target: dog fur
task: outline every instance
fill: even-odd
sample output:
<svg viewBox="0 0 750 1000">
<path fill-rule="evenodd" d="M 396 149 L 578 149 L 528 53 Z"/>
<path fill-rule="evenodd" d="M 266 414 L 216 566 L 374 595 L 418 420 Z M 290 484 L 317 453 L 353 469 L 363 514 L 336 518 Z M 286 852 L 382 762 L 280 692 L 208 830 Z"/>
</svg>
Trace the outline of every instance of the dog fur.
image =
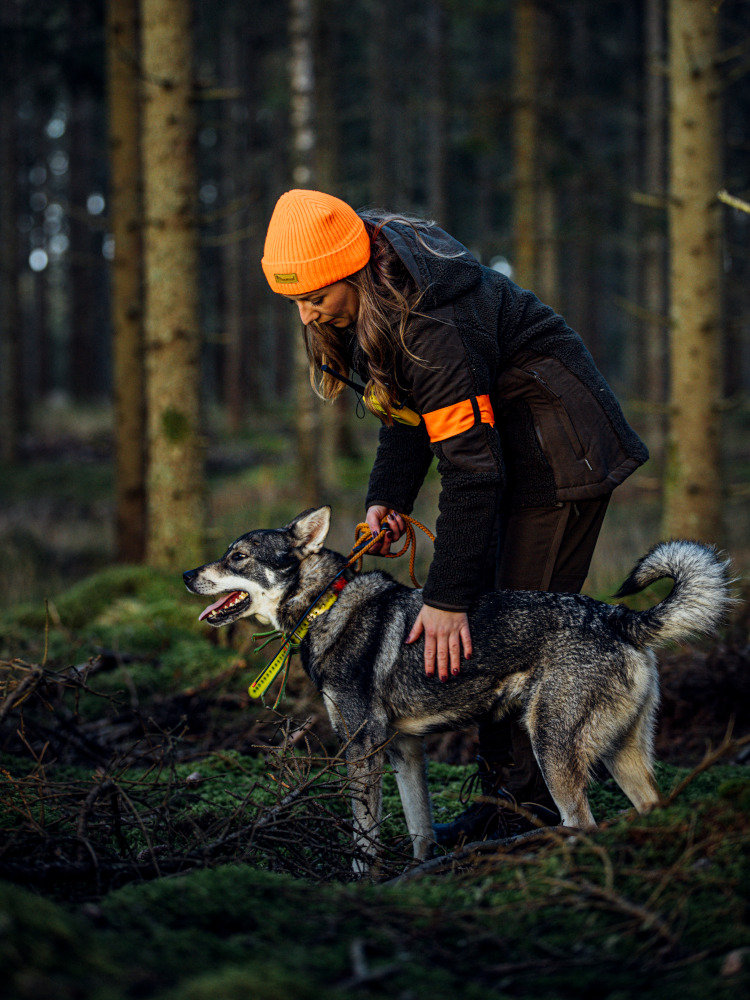
<svg viewBox="0 0 750 1000">
<path fill-rule="evenodd" d="M 585 828 L 595 825 L 586 794 L 591 770 L 601 762 L 640 813 L 659 801 L 652 768 L 654 718 L 659 698 L 657 668 L 652 646 L 712 632 L 730 607 L 728 566 L 710 546 L 686 541 L 659 543 L 638 563 L 615 597 L 626 597 L 667 576 L 675 581 L 670 594 L 653 608 L 638 612 L 577 595 L 505 590 L 479 596 L 469 612 L 474 654 L 446 684 L 424 675 L 423 642 L 404 644 L 422 603 L 421 592 L 402 585 L 385 572 L 345 573 L 348 583 L 331 609 L 312 622 L 300 648 L 302 665 L 321 693 L 337 736 L 344 741 L 352 779 L 355 840 L 366 855 L 372 855 L 381 816 L 381 779 L 384 755 L 394 769 L 415 857 L 424 859 L 432 849 L 433 835 L 423 747 L 426 733 L 466 729 L 483 716 L 519 708 L 539 766 L 566 827 Z M 346 563 L 345 557 L 323 547 L 330 525 L 330 507 L 305 511 L 283 528 L 254 530 L 236 540 L 219 560 L 183 573 L 188 589 L 198 595 L 225 595 L 203 612 L 201 618 L 218 627 L 250 615 L 288 633 Z"/>
</svg>

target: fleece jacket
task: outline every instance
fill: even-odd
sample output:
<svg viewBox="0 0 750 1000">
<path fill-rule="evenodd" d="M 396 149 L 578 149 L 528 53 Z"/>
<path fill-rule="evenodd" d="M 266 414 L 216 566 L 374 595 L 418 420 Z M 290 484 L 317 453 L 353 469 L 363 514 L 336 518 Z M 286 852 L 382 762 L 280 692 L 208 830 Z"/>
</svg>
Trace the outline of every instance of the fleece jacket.
<svg viewBox="0 0 750 1000">
<path fill-rule="evenodd" d="M 425 417 L 416 428 L 397 423 L 382 426 L 365 505 L 379 504 L 410 514 L 433 457 L 437 460 L 441 484 L 434 556 L 423 593 L 426 605 L 449 610 L 465 610 L 482 589 L 481 574 L 501 501 L 515 507 L 550 507 L 566 501 L 604 496 L 648 459 L 647 449 L 627 422 L 616 399 L 579 335 L 555 311 L 504 275 L 480 264 L 464 246 L 436 226 L 418 235 L 410 225 L 391 221 L 381 229 L 423 295 L 410 324 L 404 353 L 394 377 L 399 398 Z M 494 419 L 486 414 L 456 434 L 431 440 L 428 430 L 436 416 L 465 401 L 490 398 Z M 357 344 L 352 351 L 352 368 L 367 381 L 367 362 Z"/>
</svg>

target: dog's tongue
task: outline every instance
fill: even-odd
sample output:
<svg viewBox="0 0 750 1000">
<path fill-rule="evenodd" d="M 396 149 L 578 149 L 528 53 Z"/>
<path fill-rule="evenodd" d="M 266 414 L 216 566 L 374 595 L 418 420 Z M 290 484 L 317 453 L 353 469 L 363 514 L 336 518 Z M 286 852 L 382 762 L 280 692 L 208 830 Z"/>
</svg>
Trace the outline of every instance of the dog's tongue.
<svg viewBox="0 0 750 1000">
<path fill-rule="evenodd" d="M 204 609 L 202 613 L 199 616 L 199 621 L 203 620 L 213 611 L 239 596 L 239 592 L 234 592 L 223 596 L 214 603 Z"/>
</svg>

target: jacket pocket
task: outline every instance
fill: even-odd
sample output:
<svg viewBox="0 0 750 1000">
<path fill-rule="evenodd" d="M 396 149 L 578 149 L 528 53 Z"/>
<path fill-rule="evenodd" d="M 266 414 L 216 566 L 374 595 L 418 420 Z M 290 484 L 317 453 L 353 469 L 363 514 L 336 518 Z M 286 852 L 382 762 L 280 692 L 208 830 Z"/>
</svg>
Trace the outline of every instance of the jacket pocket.
<svg viewBox="0 0 750 1000">
<path fill-rule="evenodd" d="M 561 491 L 593 488 L 606 481 L 611 468 L 623 460 L 624 452 L 601 405 L 587 387 L 568 369 L 556 359 L 548 357 L 527 357 L 518 365 L 504 370 L 498 378 L 496 389 L 500 397 L 511 406 L 514 399 L 522 399 L 529 406 L 537 441 L 552 471 L 559 496 Z"/>
<path fill-rule="evenodd" d="M 562 397 L 545 379 L 535 368 L 519 369 L 532 377 L 541 391 L 551 402 L 554 419 L 558 421 L 563 430 L 577 461 L 582 461 L 592 471 L 592 467 L 584 451 L 584 447 L 567 410 Z M 540 420 L 535 422 L 535 428 L 541 447 L 545 451 L 543 422 Z M 548 427 L 547 431 L 558 437 L 557 428 Z"/>
</svg>

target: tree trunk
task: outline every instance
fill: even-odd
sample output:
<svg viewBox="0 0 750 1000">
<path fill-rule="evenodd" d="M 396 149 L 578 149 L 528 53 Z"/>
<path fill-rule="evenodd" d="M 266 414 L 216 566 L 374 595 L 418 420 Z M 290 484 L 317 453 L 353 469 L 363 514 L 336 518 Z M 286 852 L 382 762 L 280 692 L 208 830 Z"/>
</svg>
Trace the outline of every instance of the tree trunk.
<svg viewBox="0 0 750 1000">
<path fill-rule="evenodd" d="M 17 86 L 6 84 L 0 97 L 0 301 L 2 305 L 0 316 L 0 461 L 10 463 L 18 459 L 20 434 L 22 427 L 22 348 L 21 311 L 19 292 L 19 257 L 17 180 L 18 160 L 17 107 L 18 99 Z M 0 9 L 0 29 L 16 35 L 16 43 L 11 51 L 12 79 L 16 82 L 20 77 L 19 45 L 20 3 L 9 2 Z"/>
<path fill-rule="evenodd" d="M 317 3 L 315 14 L 315 58 L 316 154 L 316 183 L 321 190 L 328 192 L 336 191 L 338 186 L 338 167 L 340 156 L 339 118 L 336 99 L 338 79 L 336 72 L 342 57 L 338 26 Z M 321 497 L 326 503 L 335 500 L 339 484 L 337 460 L 341 452 L 350 453 L 353 447 L 347 419 L 346 399 L 341 396 L 331 404 L 318 405 L 320 424 L 319 460 Z"/>
<path fill-rule="evenodd" d="M 650 446 L 657 468 L 663 468 L 664 441 L 666 434 L 666 418 L 661 412 L 666 396 L 667 342 L 667 258 L 663 209 L 646 209 L 646 229 L 642 246 L 643 304 L 649 318 L 643 325 L 645 372 L 645 395 L 654 409 Z M 646 77 L 644 139 L 644 191 L 660 198 L 666 194 L 666 99 L 664 25 L 664 0 L 647 0 L 645 20 Z"/>
<path fill-rule="evenodd" d="M 205 494 L 200 395 L 196 205 L 195 122 L 193 100 L 190 0 L 142 0 L 142 55 L 143 77 L 142 135 L 145 227 L 144 254 L 146 371 L 149 461 L 147 483 L 148 530 L 147 557 L 149 565 L 172 570 L 188 567 L 202 560 L 205 529 Z"/>
<path fill-rule="evenodd" d="M 536 151 L 536 163 L 531 165 L 530 183 L 536 178 L 536 191 L 532 190 L 534 255 L 533 289 L 542 301 L 559 310 L 560 306 L 558 196 L 555 175 L 555 157 L 559 154 L 555 144 L 548 141 L 543 143 L 539 142 Z M 535 52 L 530 83 L 532 88 L 533 112 L 536 122 L 533 134 L 544 133 L 545 125 L 552 117 L 553 109 L 559 106 L 557 87 L 559 72 L 559 33 L 557 19 L 552 17 L 547 9 L 541 7 L 535 10 L 535 37 L 529 40 Z"/>
<path fill-rule="evenodd" d="M 446 196 L 447 149 L 445 85 L 445 17 L 440 0 L 429 0 L 426 15 L 425 35 L 426 75 L 426 182 L 428 215 L 442 226 L 448 226 Z"/>
<path fill-rule="evenodd" d="M 719 403 L 721 394 L 720 331 L 721 258 L 720 253 L 720 218 L 716 196 L 720 187 L 719 92 L 716 68 L 717 46 L 717 17 L 712 5 L 704 0 L 669 0 L 669 26 L 671 105 L 669 224 L 671 255 L 670 421 L 665 490 L 664 526 L 666 534 L 719 542 L 722 528 L 722 484 L 720 462 L 720 420 Z"/>
<path fill-rule="evenodd" d="M 291 0 L 290 35 L 291 50 L 290 61 L 292 147 L 293 151 L 292 174 L 295 186 L 303 188 L 315 186 L 315 159 L 316 141 L 314 115 L 314 69 L 312 47 L 313 25 L 313 0 Z M 314 505 L 319 502 L 321 492 L 319 451 L 321 431 L 319 402 L 310 389 L 307 357 L 299 330 L 299 319 L 295 316 L 293 321 L 295 329 L 294 343 L 295 401 L 299 493 L 302 505 Z"/>
<path fill-rule="evenodd" d="M 68 216 L 70 245 L 67 257 L 69 269 L 67 277 L 70 299 L 69 354 L 69 386 L 73 399 L 84 401 L 99 398 L 109 391 L 107 382 L 108 369 L 104 363 L 104 339 L 101 335 L 104 260 L 101 255 L 100 234 L 95 231 L 92 218 L 87 211 L 87 198 L 96 188 L 97 155 L 100 149 L 97 139 L 100 109 L 90 84 L 85 79 L 70 86 L 70 98 L 68 195 L 71 207 Z M 94 28 L 94 9 L 82 2 L 70 5 L 69 34 L 73 47 Z"/>
<path fill-rule="evenodd" d="M 515 281 L 523 287 L 533 288 L 537 278 L 536 239 L 536 188 L 538 155 L 537 142 L 535 5 L 534 0 L 515 0 L 515 63 L 514 152 L 515 196 L 514 201 Z"/>
<path fill-rule="evenodd" d="M 395 130 L 398 105 L 393 94 L 394 74 L 390 72 L 393 62 L 393 39 L 392 35 L 393 13 L 391 0 L 379 0 L 368 8 L 369 43 L 368 48 L 370 155 L 370 195 L 373 204 L 382 209 L 394 205 L 396 196 L 396 152 L 393 141 L 394 133 L 400 136 L 397 148 L 404 142 L 404 136 Z"/>
<path fill-rule="evenodd" d="M 227 215 L 225 224 L 227 241 L 222 249 L 223 323 L 222 376 L 228 428 L 234 434 L 239 432 L 244 423 L 247 399 L 254 400 L 257 407 L 257 387 L 260 380 L 258 371 L 248 372 L 246 362 L 248 347 L 245 328 L 245 284 L 248 280 L 245 243 L 241 235 L 247 212 L 241 209 Z M 225 132 L 223 142 L 226 151 L 222 159 L 225 185 L 247 176 L 242 164 L 247 162 L 247 144 L 245 136 L 249 122 L 242 131 L 234 112 L 240 102 L 228 98 L 224 103 Z M 235 86 L 242 80 L 248 53 L 240 48 L 248 43 L 236 18 L 227 13 L 221 31 L 221 53 L 225 74 L 224 85 L 228 88 Z M 233 186 L 230 195 L 237 195 L 238 189 Z"/>
<path fill-rule="evenodd" d="M 118 559 L 128 562 L 141 562 L 145 555 L 146 520 L 145 499 L 145 418 L 143 352 L 142 211 L 139 139 L 138 19 L 137 0 L 107 0 L 107 54 L 110 170 L 110 221 L 116 247 L 111 276 L 111 296 L 115 429 L 116 506 L 116 540 Z"/>
<path fill-rule="evenodd" d="M 537 257 L 537 271 L 535 292 L 543 302 L 559 310 L 560 306 L 560 296 L 558 272 L 557 202 L 555 191 L 551 183 L 546 179 L 540 185 L 538 200 L 538 223 L 539 235 Z"/>
</svg>

